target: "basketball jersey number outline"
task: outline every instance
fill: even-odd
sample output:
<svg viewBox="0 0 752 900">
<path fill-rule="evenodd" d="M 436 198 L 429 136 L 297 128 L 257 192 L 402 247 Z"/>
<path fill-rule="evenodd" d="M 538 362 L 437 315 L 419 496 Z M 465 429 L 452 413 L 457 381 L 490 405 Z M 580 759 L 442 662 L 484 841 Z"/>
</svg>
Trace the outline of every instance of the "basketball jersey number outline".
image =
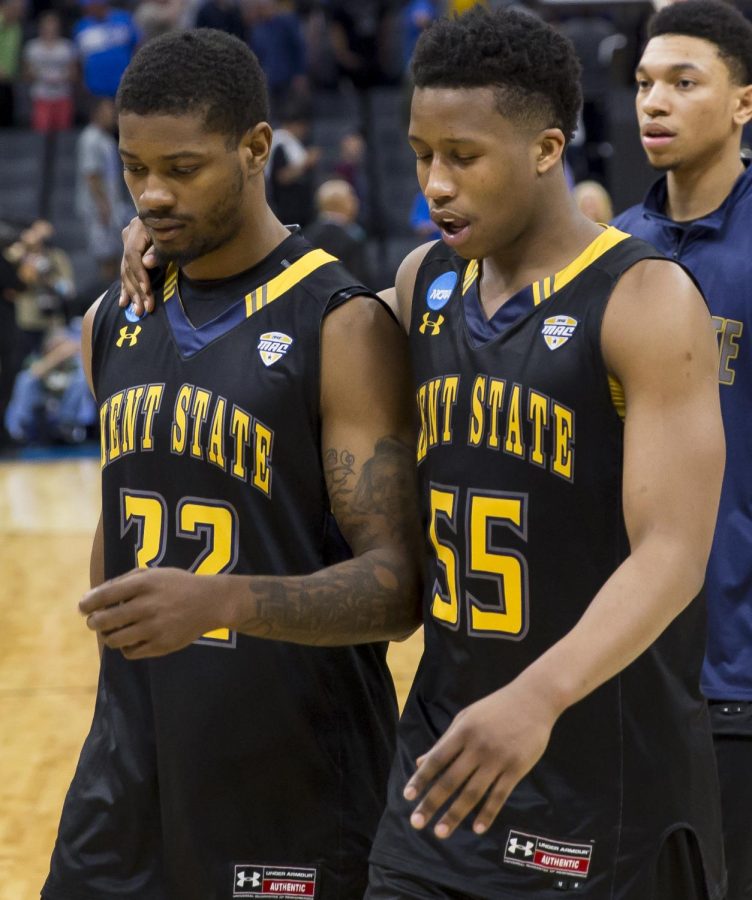
<svg viewBox="0 0 752 900">
<path fill-rule="evenodd" d="M 184 496 L 177 502 L 175 532 L 179 538 L 205 542 L 189 570 L 198 575 L 231 572 L 238 560 L 238 515 L 232 504 L 211 499 Z M 167 538 L 168 506 L 164 498 L 156 492 L 146 492 L 120 488 L 121 538 L 134 526 L 137 532 L 134 552 L 136 568 L 157 567 L 164 556 Z M 236 633 L 226 628 L 217 628 L 206 633 L 194 643 L 232 647 L 236 646 Z"/>
<path fill-rule="evenodd" d="M 510 528 L 522 541 L 527 541 L 528 495 L 511 492 L 484 491 L 469 489 L 465 503 L 465 531 L 467 546 L 465 578 L 479 578 L 496 583 L 498 590 L 498 603 L 484 604 L 472 594 L 469 587 L 464 589 L 465 626 L 469 636 L 522 640 L 527 633 L 529 624 L 529 583 L 527 561 L 523 555 L 512 549 L 499 546 L 493 542 L 494 527 Z M 438 534 L 438 524 L 443 521 L 452 535 L 457 536 L 459 488 L 430 482 L 430 504 L 429 537 L 435 553 L 438 568 L 443 571 L 446 589 L 442 590 L 438 576 L 434 583 L 431 610 L 433 617 L 452 630 L 459 630 L 463 591 L 459 565 L 460 553 L 452 537 Z"/>
</svg>

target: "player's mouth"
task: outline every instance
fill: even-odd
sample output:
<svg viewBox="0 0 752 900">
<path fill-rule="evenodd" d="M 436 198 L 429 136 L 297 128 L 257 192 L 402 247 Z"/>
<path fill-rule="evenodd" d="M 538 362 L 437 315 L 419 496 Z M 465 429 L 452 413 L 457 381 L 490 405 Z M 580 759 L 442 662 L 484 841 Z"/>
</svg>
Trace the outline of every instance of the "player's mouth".
<svg viewBox="0 0 752 900">
<path fill-rule="evenodd" d="M 146 217 L 142 220 L 150 233 L 152 237 L 160 242 L 170 241 L 185 227 L 185 223 L 176 219 L 162 218 Z"/>
<path fill-rule="evenodd" d="M 641 129 L 641 137 L 643 145 L 647 150 L 663 148 L 672 142 L 676 137 L 676 133 L 672 131 L 664 126 L 653 123 L 645 124 Z"/>
<path fill-rule="evenodd" d="M 467 240 L 471 227 L 470 221 L 455 214 L 443 211 L 432 210 L 430 214 L 431 218 L 440 230 L 443 241 L 449 246 L 456 247 Z"/>
</svg>

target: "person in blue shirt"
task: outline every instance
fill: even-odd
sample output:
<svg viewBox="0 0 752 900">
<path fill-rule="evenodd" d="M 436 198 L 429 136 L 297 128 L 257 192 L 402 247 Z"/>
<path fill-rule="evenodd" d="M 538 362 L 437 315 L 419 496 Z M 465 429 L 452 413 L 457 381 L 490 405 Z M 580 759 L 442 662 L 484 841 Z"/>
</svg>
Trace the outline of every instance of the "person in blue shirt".
<svg viewBox="0 0 752 900">
<path fill-rule="evenodd" d="M 82 65 L 84 83 L 89 93 L 96 97 L 107 97 L 114 98 L 121 78 L 139 42 L 139 33 L 129 12 L 121 9 L 112 9 L 106 0 L 80 0 L 86 14 L 75 24 L 73 36 Z"/>
<path fill-rule="evenodd" d="M 650 22 L 649 39 L 636 72 L 637 88 L 636 108 L 642 143 L 650 164 L 663 173 L 643 202 L 616 217 L 614 225 L 646 240 L 687 267 L 698 282 L 708 301 L 718 337 L 720 390 L 727 445 L 727 461 L 716 532 L 707 572 L 708 642 L 700 686 L 709 701 L 722 790 L 725 846 L 729 875 L 729 900 L 752 899 L 752 606 L 752 300 L 752 170 L 740 154 L 743 127 L 752 119 L 752 26 L 733 7 L 715 0 L 691 0 L 666 7 Z"/>
</svg>

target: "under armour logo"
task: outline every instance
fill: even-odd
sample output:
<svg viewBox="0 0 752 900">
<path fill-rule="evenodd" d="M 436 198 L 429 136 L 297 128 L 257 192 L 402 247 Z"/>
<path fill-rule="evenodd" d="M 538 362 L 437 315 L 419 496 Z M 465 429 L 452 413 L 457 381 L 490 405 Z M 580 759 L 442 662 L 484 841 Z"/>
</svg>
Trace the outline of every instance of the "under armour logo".
<svg viewBox="0 0 752 900">
<path fill-rule="evenodd" d="M 261 884 L 261 877 L 259 873 L 255 871 L 248 875 L 247 876 L 244 870 L 237 873 L 237 887 L 242 888 L 248 883 L 253 888 L 258 888 Z"/>
<path fill-rule="evenodd" d="M 519 843 L 516 836 L 511 838 L 508 845 L 507 852 L 511 854 L 516 854 L 518 850 L 523 852 L 526 857 L 532 856 L 533 854 L 534 843 L 530 840 L 523 844 Z"/>
<path fill-rule="evenodd" d="M 430 319 L 430 312 L 423 313 L 422 322 L 419 328 L 419 332 L 425 335 L 430 328 L 430 335 L 433 336 L 439 334 L 441 326 L 445 320 L 444 316 L 440 315 L 435 319 Z"/>
<path fill-rule="evenodd" d="M 117 347 L 122 347 L 127 339 L 128 343 L 128 346 L 132 347 L 137 343 L 138 337 L 142 330 L 142 326 L 138 325 L 130 332 L 127 326 L 122 327 L 119 332 L 120 336 L 116 343 Z"/>
</svg>

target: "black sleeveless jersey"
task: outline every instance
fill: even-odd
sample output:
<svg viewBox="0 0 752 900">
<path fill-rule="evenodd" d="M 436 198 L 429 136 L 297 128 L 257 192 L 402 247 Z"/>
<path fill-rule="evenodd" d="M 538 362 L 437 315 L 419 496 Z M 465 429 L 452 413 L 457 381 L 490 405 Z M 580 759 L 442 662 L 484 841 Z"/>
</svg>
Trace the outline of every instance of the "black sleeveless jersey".
<svg viewBox="0 0 752 900">
<path fill-rule="evenodd" d="M 65 807 L 46 896 L 53 898 L 136 898 L 140 900 L 226 900 L 238 897 L 298 896 L 347 900 L 364 893 L 369 848 L 383 807 L 396 727 L 396 702 L 382 644 L 334 648 L 309 648 L 216 630 L 182 650 L 154 660 L 128 661 L 118 652 L 104 650 L 95 717 Z M 351 555 L 331 516 L 320 451 L 320 330 L 324 315 L 356 294 L 368 293 L 330 256 L 294 234 L 242 279 L 237 300 L 201 327 L 192 326 L 181 303 L 179 272 L 170 266 L 156 294 L 157 310 L 139 320 L 117 307 L 115 288 L 102 301 L 94 325 L 93 372 L 100 417 L 105 568 L 108 579 L 138 566 L 175 566 L 202 574 L 225 572 L 280 575 L 309 573 Z"/>
<path fill-rule="evenodd" d="M 408 823 L 411 806 L 401 796 L 416 759 L 433 746 L 459 711 L 509 682 L 575 626 L 597 592 L 629 552 L 621 501 L 623 424 L 618 410 L 618 385 L 609 380 L 599 344 L 604 312 L 617 278 L 637 261 L 658 255 L 649 245 L 609 228 L 568 268 L 527 288 L 528 306 L 506 329 L 480 343 L 468 324 L 477 306 L 477 263 L 464 261 L 441 243 L 430 249 L 419 271 L 414 292 L 410 341 L 421 423 L 418 451 L 421 492 L 427 524 L 427 571 L 424 610 L 426 649 L 399 728 L 397 757 L 390 781 L 388 806 L 372 851 L 372 861 L 484 898 L 557 897 L 562 889 L 596 900 L 648 900 L 661 839 L 676 827 L 695 831 L 704 857 L 712 897 L 718 896 L 722 868 L 716 779 L 710 730 L 697 682 L 704 646 L 704 606 L 696 599 L 638 660 L 561 716 L 542 759 L 514 791 L 492 827 L 483 837 L 471 833 L 472 815 L 447 841 L 436 840 L 430 826 L 418 833 Z"/>
</svg>

